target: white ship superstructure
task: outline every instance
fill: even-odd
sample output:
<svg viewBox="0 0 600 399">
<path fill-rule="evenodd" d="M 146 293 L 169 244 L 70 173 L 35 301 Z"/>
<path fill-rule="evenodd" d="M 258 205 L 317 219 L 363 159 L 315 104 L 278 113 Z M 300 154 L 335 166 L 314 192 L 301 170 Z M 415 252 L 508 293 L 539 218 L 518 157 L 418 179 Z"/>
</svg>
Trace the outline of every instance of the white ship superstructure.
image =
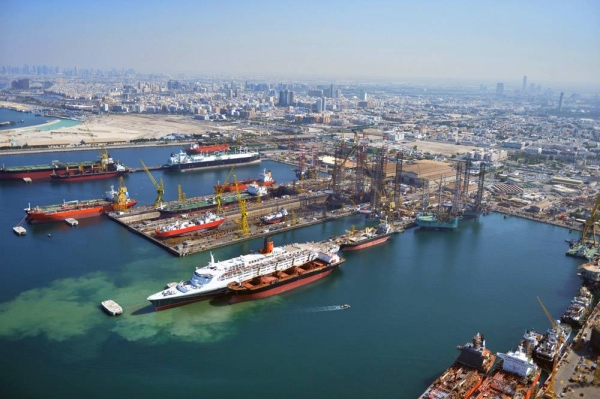
<svg viewBox="0 0 600 399">
<path fill-rule="evenodd" d="M 190 280 L 181 282 L 174 286 L 154 294 L 147 298 L 158 310 L 166 309 L 219 296 L 228 292 L 227 285 L 232 282 L 241 282 L 255 277 L 301 265 L 318 258 L 328 261 L 338 252 L 339 248 L 337 244 L 331 242 L 309 243 L 290 244 L 279 247 L 274 247 L 270 253 L 256 253 L 243 255 L 230 259 L 216 262 L 212 254 L 208 265 L 195 270 Z"/>
</svg>

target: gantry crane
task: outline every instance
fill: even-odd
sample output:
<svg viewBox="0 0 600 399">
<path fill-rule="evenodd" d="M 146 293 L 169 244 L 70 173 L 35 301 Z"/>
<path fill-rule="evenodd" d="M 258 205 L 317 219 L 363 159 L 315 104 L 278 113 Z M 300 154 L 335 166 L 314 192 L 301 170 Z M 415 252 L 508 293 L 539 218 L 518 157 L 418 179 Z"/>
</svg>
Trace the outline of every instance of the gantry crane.
<svg viewBox="0 0 600 399">
<path fill-rule="evenodd" d="M 159 182 L 157 182 L 147 167 L 141 159 L 140 161 L 144 169 L 147 173 L 150 179 L 154 185 L 156 189 L 157 194 L 157 198 L 155 201 L 154 205 L 157 207 L 161 205 L 164 192 L 164 184 L 162 178 L 159 179 Z"/>
<path fill-rule="evenodd" d="M 557 369 L 558 358 L 560 357 L 560 350 L 565 343 L 565 340 L 562 329 L 560 328 L 552 317 L 539 297 L 538 296 L 538 300 L 543 310 L 550 322 L 553 328 L 557 335 L 557 352 L 553 360 L 552 369 L 548 378 L 547 385 L 548 386 L 545 392 L 545 397 L 553 399 L 555 398 L 555 391 L 554 393 L 556 375 Z"/>
<path fill-rule="evenodd" d="M 235 166 L 236 165 L 232 166 L 223 184 L 217 184 L 215 187 L 215 199 L 217 206 L 216 213 L 219 214 L 223 213 L 223 210 L 221 200 L 222 195 L 226 187 L 230 177 L 233 172 Z M 237 192 L 237 182 L 235 188 Z"/>
<path fill-rule="evenodd" d="M 239 231 L 241 236 L 246 237 L 250 235 L 251 233 L 247 218 L 246 201 L 241 197 L 241 193 L 237 188 L 238 185 L 237 178 L 234 174 L 234 179 L 237 196 L 239 207 L 241 217 Z"/>
</svg>

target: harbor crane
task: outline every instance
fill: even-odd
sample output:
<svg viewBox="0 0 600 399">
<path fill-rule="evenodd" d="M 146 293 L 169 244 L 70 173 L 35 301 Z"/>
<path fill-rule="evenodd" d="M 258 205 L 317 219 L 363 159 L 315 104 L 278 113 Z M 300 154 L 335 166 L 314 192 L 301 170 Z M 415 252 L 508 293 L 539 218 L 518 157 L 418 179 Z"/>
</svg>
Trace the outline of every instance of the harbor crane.
<svg viewBox="0 0 600 399">
<path fill-rule="evenodd" d="M 248 223 L 248 216 L 246 206 L 246 202 L 241 196 L 240 190 L 238 190 L 238 184 L 237 177 L 234 175 L 235 188 L 236 190 L 239 207 L 241 217 L 240 222 L 240 226 L 239 231 L 241 236 L 246 237 L 251 234 L 251 230 Z"/>
<path fill-rule="evenodd" d="M 144 169 L 147 173 L 150 179 L 154 185 L 156 189 L 157 194 L 157 198 L 155 201 L 154 205 L 157 207 L 161 205 L 164 192 L 164 184 L 162 178 L 159 179 L 158 183 L 150 172 L 148 168 L 142 160 L 140 160 L 141 163 Z"/>
<path fill-rule="evenodd" d="M 586 221 L 583 227 L 581 236 L 580 241 L 581 244 L 585 244 L 587 239 L 592 242 L 595 247 L 598 243 L 597 241 L 596 224 L 598 220 L 598 209 L 600 205 L 600 195 L 599 195 L 592 209 L 589 217 Z"/>
<path fill-rule="evenodd" d="M 545 398 L 554 399 L 555 397 L 555 382 L 557 369 L 558 359 L 560 356 L 560 350 L 565 343 L 565 340 L 562 329 L 558 326 L 556 322 L 552 317 L 547 309 L 539 297 L 537 298 L 544 312 L 549 320 L 552 327 L 556 333 L 558 342 L 557 345 L 557 352 L 553 360 L 552 369 L 548 378 L 547 383 L 547 388 L 544 395 Z"/>
<path fill-rule="evenodd" d="M 222 195 L 228 182 L 230 177 L 232 174 L 234 170 L 235 165 L 231 167 L 231 168 L 223 183 L 224 184 L 218 184 L 216 189 L 215 190 L 215 199 L 217 207 L 216 212 L 217 214 L 221 214 L 223 213 L 223 209 L 221 201 Z M 236 184 L 236 192 L 237 190 L 237 182 Z"/>
</svg>

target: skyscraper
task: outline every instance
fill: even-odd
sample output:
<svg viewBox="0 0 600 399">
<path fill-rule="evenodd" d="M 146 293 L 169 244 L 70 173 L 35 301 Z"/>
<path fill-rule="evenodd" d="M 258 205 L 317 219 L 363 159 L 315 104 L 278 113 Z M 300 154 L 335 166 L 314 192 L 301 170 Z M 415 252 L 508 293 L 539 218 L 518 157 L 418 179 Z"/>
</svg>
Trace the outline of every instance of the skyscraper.
<svg viewBox="0 0 600 399">
<path fill-rule="evenodd" d="M 496 96 L 500 97 L 504 95 L 504 84 L 502 83 L 497 83 L 496 90 Z"/>
<path fill-rule="evenodd" d="M 564 92 L 561 92 L 560 95 L 559 99 L 559 103 L 558 112 L 560 113 L 562 109 L 563 103 Z"/>
<path fill-rule="evenodd" d="M 526 74 L 523 78 L 522 89 L 524 92 L 527 91 L 527 78 Z"/>
</svg>

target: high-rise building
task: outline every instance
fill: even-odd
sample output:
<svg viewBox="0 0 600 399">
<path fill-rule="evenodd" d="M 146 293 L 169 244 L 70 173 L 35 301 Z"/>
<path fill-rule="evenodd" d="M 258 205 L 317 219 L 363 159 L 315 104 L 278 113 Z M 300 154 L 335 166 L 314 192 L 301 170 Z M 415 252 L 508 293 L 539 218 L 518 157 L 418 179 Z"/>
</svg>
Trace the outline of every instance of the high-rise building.
<svg viewBox="0 0 600 399">
<path fill-rule="evenodd" d="M 524 92 L 527 91 L 527 78 L 526 74 L 523 78 L 522 89 Z"/>
<path fill-rule="evenodd" d="M 563 102 L 564 92 L 561 92 L 560 95 L 559 99 L 559 103 L 558 112 L 561 112 L 563 104 Z"/>
<path fill-rule="evenodd" d="M 366 101 L 368 100 L 368 96 L 366 91 L 362 90 L 364 91 L 361 91 L 361 96 L 360 100 L 362 101 Z"/>
<path fill-rule="evenodd" d="M 497 83 L 496 90 L 496 96 L 498 96 L 499 97 L 504 95 L 504 84 L 502 83 Z"/>
<path fill-rule="evenodd" d="M 334 86 L 332 83 L 330 86 L 330 98 L 334 98 L 335 95 Z"/>
</svg>

